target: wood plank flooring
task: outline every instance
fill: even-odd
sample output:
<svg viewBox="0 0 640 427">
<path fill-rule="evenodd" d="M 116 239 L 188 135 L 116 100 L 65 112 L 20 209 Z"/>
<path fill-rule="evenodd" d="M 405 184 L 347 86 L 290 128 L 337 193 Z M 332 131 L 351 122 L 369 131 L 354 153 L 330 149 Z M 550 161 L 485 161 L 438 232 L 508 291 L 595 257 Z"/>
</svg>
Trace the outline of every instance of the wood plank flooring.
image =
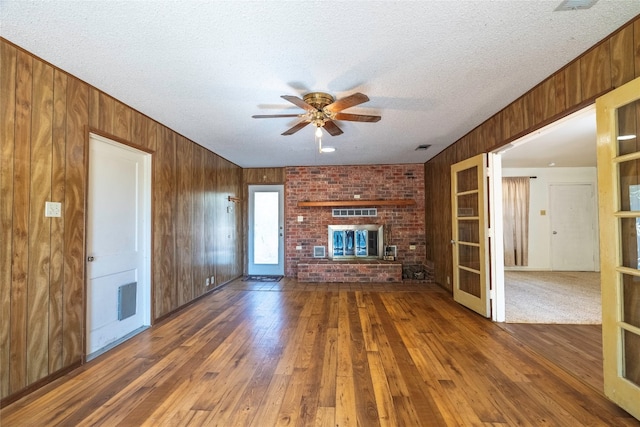
<svg viewBox="0 0 640 427">
<path fill-rule="evenodd" d="M 301 284 L 288 278 L 277 283 L 233 282 L 80 368 L 1 410 L 1 426 L 198 426 L 273 426 L 288 425 L 340 427 L 349 426 L 577 426 L 640 426 L 639 422 L 610 402 L 591 385 L 531 349 L 509 331 L 457 305 L 445 291 L 432 284 Z M 587 353 L 584 366 L 596 361 Z"/>
</svg>

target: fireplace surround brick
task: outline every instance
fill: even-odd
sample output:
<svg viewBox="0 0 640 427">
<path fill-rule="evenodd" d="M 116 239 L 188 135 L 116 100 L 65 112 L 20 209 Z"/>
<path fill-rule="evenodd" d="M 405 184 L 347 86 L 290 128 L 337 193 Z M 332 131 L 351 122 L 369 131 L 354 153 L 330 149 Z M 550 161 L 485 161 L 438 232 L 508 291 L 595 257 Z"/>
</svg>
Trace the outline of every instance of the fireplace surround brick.
<svg viewBox="0 0 640 427">
<path fill-rule="evenodd" d="M 297 266 L 297 280 L 300 282 L 327 282 L 331 283 L 340 282 L 402 282 L 402 264 L 399 262 L 371 260 L 355 260 L 333 261 L 325 259 L 312 259 L 310 260 L 300 260 Z"/>
<path fill-rule="evenodd" d="M 425 226 L 424 217 L 425 200 L 424 185 L 424 164 L 404 164 L 398 165 L 313 166 L 291 167 L 285 168 L 285 253 L 286 259 L 285 274 L 289 277 L 299 277 L 298 272 L 299 265 L 312 265 L 307 262 L 313 259 L 313 246 L 328 246 L 328 225 L 367 224 L 383 224 L 389 240 L 384 243 L 397 246 L 398 264 L 424 264 L 426 257 Z M 417 204 L 409 206 L 370 206 L 378 209 L 378 217 L 360 217 L 340 218 L 332 216 L 331 207 L 298 207 L 298 201 L 325 201 L 352 200 L 357 193 L 361 200 L 413 199 Z M 358 269 L 372 270 L 376 267 L 349 267 L 354 269 L 353 275 L 342 276 L 348 279 L 343 281 L 359 281 L 360 275 L 367 274 Z M 302 223 L 297 220 L 298 216 L 304 217 Z M 337 261 L 333 264 L 343 263 L 346 261 Z M 333 271 L 324 274 L 338 274 Z"/>
</svg>

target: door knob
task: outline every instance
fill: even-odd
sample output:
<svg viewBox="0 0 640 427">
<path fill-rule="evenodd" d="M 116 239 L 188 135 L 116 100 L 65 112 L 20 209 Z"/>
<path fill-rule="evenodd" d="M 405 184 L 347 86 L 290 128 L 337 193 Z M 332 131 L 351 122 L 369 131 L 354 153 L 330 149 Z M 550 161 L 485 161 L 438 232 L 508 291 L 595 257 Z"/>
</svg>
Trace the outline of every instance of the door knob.
<svg viewBox="0 0 640 427">
<path fill-rule="evenodd" d="M 89 256 L 87 259 L 88 262 L 93 262 L 95 259 L 95 257 L 93 256 Z"/>
</svg>

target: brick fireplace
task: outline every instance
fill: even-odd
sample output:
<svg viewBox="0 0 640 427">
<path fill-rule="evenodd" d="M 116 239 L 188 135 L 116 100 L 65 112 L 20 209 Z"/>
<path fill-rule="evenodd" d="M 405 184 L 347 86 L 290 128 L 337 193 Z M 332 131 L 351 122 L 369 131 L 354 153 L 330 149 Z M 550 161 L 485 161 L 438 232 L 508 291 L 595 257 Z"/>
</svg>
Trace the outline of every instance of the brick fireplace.
<svg viewBox="0 0 640 427">
<path fill-rule="evenodd" d="M 285 254 L 286 258 L 285 275 L 308 281 L 346 282 L 367 281 L 393 282 L 402 280 L 402 265 L 424 265 L 426 256 L 424 214 L 424 164 L 406 164 L 402 165 L 390 165 L 295 167 L 286 167 L 285 200 Z M 383 227 L 381 243 L 397 247 L 397 257 L 395 261 L 383 261 L 380 254 L 369 259 L 362 259 L 336 260 L 329 257 L 328 226 L 355 226 L 374 225 Z M 298 202 L 356 200 L 372 201 L 372 206 L 366 207 L 378 209 L 375 217 L 334 217 L 331 206 L 298 206 Z M 412 206 L 380 204 L 376 205 L 375 201 L 388 201 L 396 199 L 409 199 L 416 202 Z M 325 247 L 327 256 L 323 258 L 314 258 L 314 249 L 317 245 Z"/>
</svg>

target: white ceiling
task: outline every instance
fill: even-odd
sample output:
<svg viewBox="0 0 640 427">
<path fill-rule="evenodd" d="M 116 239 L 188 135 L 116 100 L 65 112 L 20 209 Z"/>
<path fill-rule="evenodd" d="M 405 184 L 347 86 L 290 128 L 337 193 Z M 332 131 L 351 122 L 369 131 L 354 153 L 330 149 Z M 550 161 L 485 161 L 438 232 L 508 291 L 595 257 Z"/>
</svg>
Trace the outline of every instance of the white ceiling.
<svg viewBox="0 0 640 427">
<path fill-rule="evenodd" d="M 553 12 L 561 0 L 477 1 L 167 1 L 56 1 L 0 0 L 0 35 L 243 167 L 270 167 L 292 165 L 385 164 L 425 162 L 499 110 L 640 13 L 639 0 L 600 0 L 589 10 Z M 329 92 L 338 98 L 363 91 L 371 100 L 344 112 L 382 115 L 380 123 L 337 122 L 345 134 L 324 138 L 323 144 L 337 147 L 336 153 L 318 154 L 311 125 L 291 136 L 279 135 L 297 122 L 293 119 L 251 119 L 252 115 L 303 112 L 279 96 L 300 95 L 310 91 Z M 421 144 L 432 144 L 427 151 L 414 151 Z"/>
</svg>

